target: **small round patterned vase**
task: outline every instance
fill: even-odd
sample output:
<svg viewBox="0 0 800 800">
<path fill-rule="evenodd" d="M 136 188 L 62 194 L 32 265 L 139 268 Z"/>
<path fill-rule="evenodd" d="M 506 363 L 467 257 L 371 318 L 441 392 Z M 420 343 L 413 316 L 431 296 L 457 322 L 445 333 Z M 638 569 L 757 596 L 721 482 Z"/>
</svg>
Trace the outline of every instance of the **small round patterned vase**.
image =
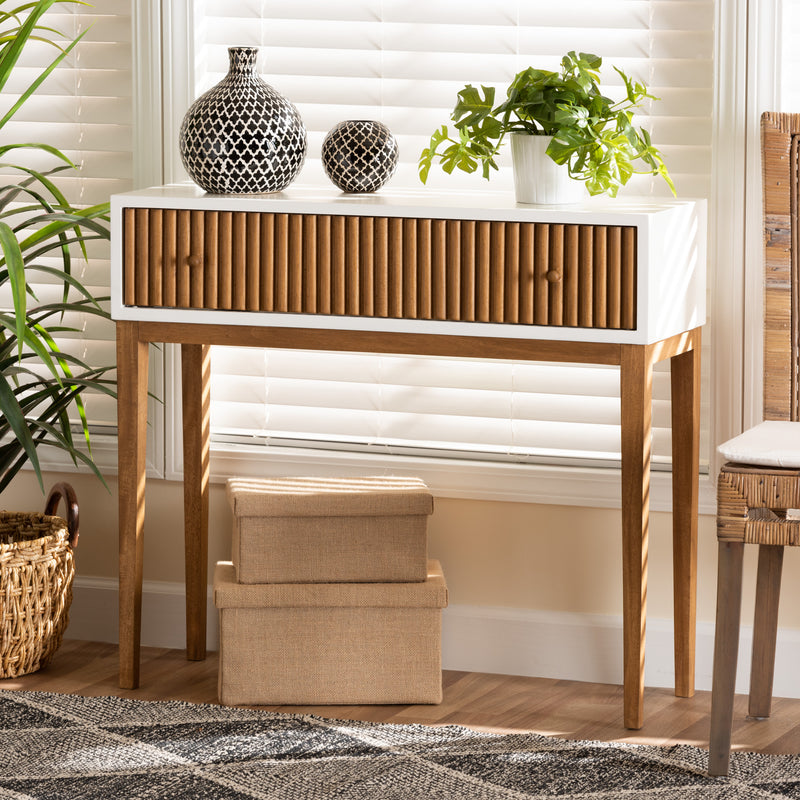
<svg viewBox="0 0 800 800">
<path fill-rule="evenodd" d="M 295 179 L 301 169 L 307 149 L 307 137 L 305 127 L 295 106 L 261 79 L 256 70 L 257 47 L 231 47 L 229 51 L 230 68 L 225 78 L 193 103 L 184 117 L 179 134 L 180 155 L 184 166 L 192 179 L 207 192 L 222 194 L 248 194 L 280 191 Z"/>
<path fill-rule="evenodd" d="M 326 135 L 322 147 L 322 162 L 325 172 L 333 183 L 345 192 L 356 193 L 373 192 L 380 188 L 393 174 L 397 165 L 399 153 L 397 142 L 389 129 L 382 122 L 366 120 L 347 120 L 339 123 Z"/>
</svg>

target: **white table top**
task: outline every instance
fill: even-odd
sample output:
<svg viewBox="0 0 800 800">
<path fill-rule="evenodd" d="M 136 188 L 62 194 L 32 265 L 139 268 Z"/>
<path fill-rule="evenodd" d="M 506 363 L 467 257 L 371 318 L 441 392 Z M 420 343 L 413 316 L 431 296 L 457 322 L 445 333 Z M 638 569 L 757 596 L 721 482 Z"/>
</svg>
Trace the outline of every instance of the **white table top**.
<svg viewBox="0 0 800 800">
<path fill-rule="evenodd" d="M 186 209 L 372 216 L 417 217 L 512 221 L 595 225 L 644 225 L 648 220 L 697 204 L 705 205 L 705 200 L 642 198 L 614 199 L 605 196 L 590 198 L 579 204 L 545 206 L 516 203 L 511 192 L 444 192 L 422 188 L 385 190 L 370 194 L 346 194 L 331 186 L 298 186 L 274 193 L 250 195 L 216 195 L 207 193 L 194 184 L 188 182 L 138 190 L 112 196 L 112 204 L 126 207 L 179 208 Z"/>
</svg>

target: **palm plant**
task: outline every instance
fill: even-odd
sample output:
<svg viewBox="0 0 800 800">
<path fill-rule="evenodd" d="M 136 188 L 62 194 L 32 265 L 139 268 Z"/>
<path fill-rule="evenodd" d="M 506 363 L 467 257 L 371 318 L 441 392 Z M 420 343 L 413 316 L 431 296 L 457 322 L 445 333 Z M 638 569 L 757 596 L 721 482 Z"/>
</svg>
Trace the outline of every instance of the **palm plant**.
<svg viewBox="0 0 800 800">
<path fill-rule="evenodd" d="M 80 209 L 72 206 L 52 179 L 56 174 L 77 168 L 65 154 L 46 143 L 5 144 L 0 143 L 0 214 L 0 413 L 0 492 L 28 460 L 44 488 L 37 448 L 45 444 L 67 452 L 75 463 L 84 462 L 103 480 L 92 456 L 89 427 L 82 395 L 88 389 L 114 395 L 113 381 L 105 376 L 111 367 L 94 368 L 59 347 L 57 338 L 75 330 L 67 315 L 90 314 L 109 319 L 109 312 L 100 304 L 109 297 L 94 298 L 72 271 L 74 254 L 87 259 L 86 243 L 92 240 L 110 240 L 109 203 Z M 83 33 L 62 47 L 57 40 L 66 38 L 58 31 L 41 23 L 41 18 L 53 5 L 76 0 L 29 0 L 10 9 L 8 0 L 0 0 L 0 93 L 5 88 L 26 45 L 34 40 L 54 46 L 56 55 L 0 118 L 0 131 L 82 38 Z M 24 150 L 44 153 L 53 158 L 54 166 L 44 170 L 5 161 L 7 154 Z M 40 301 L 33 289 L 34 278 L 57 284 L 57 300 Z M 76 418 L 78 435 L 76 441 L 72 420 Z"/>
</svg>

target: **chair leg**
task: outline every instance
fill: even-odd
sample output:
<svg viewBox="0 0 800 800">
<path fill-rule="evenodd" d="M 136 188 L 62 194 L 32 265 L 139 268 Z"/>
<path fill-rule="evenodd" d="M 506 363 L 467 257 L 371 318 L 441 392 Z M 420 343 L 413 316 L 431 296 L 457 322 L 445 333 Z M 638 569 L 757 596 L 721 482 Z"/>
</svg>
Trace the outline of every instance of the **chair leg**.
<svg viewBox="0 0 800 800">
<path fill-rule="evenodd" d="M 744 542 L 719 541 L 719 554 L 715 642 L 712 687 L 711 722 L 708 771 L 710 775 L 728 775 L 735 684 L 741 611 L 743 552 Z"/>
<path fill-rule="evenodd" d="M 759 552 L 754 623 L 749 704 L 749 717 L 764 718 L 770 715 L 772 695 L 778 620 L 778 610 L 784 547 L 777 545 L 759 545 Z"/>
</svg>

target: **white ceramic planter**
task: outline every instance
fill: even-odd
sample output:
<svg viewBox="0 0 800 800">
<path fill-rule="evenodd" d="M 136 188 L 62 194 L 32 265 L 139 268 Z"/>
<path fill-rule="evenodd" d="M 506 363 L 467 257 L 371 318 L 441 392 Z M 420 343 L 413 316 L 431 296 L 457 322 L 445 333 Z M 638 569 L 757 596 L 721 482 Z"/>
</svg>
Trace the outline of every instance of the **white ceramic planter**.
<svg viewBox="0 0 800 800">
<path fill-rule="evenodd" d="M 516 200 L 520 203 L 554 205 L 577 203 L 586 197 L 584 183 L 571 179 L 566 166 L 557 164 L 545 153 L 552 137 L 543 135 L 511 134 L 511 143 Z"/>
</svg>

